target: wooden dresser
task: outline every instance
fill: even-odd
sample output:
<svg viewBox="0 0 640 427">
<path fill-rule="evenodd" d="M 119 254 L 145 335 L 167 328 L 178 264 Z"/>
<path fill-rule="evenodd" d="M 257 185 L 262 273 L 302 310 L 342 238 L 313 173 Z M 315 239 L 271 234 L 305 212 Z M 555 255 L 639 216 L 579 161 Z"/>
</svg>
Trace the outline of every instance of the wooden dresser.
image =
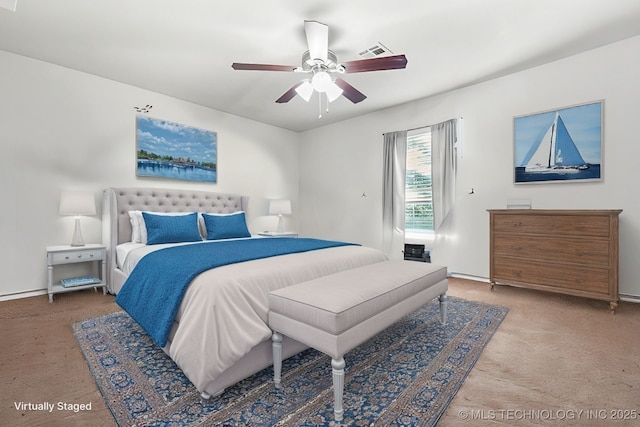
<svg viewBox="0 0 640 427">
<path fill-rule="evenodd" d="M 492 287 L 497 283 L 501 283 L 542 290 L 609 301 L 611 309 L 615 313 L 618 301 L 618 218 L 622 210 L 522 210 L 503 209 L 490 211 L 490 279 Z"/>
</svg>

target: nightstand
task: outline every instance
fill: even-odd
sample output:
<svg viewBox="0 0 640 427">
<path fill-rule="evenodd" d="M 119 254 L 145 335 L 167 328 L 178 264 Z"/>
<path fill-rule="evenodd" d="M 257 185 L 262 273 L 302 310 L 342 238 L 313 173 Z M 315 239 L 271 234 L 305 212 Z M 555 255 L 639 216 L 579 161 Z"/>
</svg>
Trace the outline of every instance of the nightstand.
<svg viewBox="0 0 640 427">
<path fill-rule="evenodd" d="M 294 232 L 282 232 L 264 231 L 266 232 L 261 232 L 257 234 L 261 236 L 274 237 L 292 237 L 297 238 L 298 234 Z"/>
<path fill-rule="evenodd" d="M 67 245 L 57 246 L 50 246 L 46 247 L 47 255 L 48 283 L 48 292 L 49 302 L 53 303 L 53 295 L 57 293 L 70 292 L 85 289 L 102 287 L 104 295 L 106 292 L 106 246 L 98 244 L 88 244 L 84 246 L 71 246 Z M 60 282 L 53 284 L 53 268 L 57 265 L 79 263 L 84 263 L 86 262 L 100 262 L 100 275 L 98 283 L 94 283 L 79 285 L 75 285 L 66 287 Z"/>
</svg>

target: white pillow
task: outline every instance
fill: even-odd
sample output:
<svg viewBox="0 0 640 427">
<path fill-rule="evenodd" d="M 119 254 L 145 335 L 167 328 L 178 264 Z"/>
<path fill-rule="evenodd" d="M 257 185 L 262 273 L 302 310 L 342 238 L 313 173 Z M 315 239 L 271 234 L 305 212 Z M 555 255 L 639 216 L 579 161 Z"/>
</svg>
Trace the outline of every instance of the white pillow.
<svg viewBox="0 0 640 427">
<path fill-rule="evenodd" d="M 134 243 L 141 243 L 141 228 L 144 224 L 141 225 L 142 219 L 142 215 L 141 211 L 128 211 L 130 222 L 132 227 L 132 231 L 131 242 Z"/>
<path fill-rule="evenodd" d="M 147 244 L 147 231 L 142 213 L 143 211 L 137 210 L 135 211 L 128 211 L 132 228 L 132 234 L 131 241 L 134 243 L 138 243 Z M 176 216 L 192 214 L 194 212 L 160 212 L 144 211 L 145 212 L 149 214 L 160 215 L 172 216 Z M 201 214 L 198 214 L 200 219 Z"/>
</svg>

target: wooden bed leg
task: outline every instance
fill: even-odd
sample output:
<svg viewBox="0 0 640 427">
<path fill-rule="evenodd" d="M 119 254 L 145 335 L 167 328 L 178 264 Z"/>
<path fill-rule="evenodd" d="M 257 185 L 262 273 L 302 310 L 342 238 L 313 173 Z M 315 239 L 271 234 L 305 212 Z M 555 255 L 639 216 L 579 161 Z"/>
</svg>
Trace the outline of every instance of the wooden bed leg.
<svg viewBox="0 0 640 427">
<path fill-rule="evenodd" d="M 332 359 L 332 374 L 333 378 L 334 400 L 334 417 L 335 421 L 342 421 L 344 412 L 343 405 L 344 379 L 344 374 L 345 362 L 343 357 L 339 359 Z"/>
<path fill-rule="evenodd" d="M 281 379 L 282 357 L 282 343 L 283 337 L 279 332 L 274 331 L 272 335 L 272 347 L 273 357 L 274 379 L 274 384 L 276 389 L 281 388 Z"/>
<path fill-rule="evenodd" d="M 448 301 L 446 293 L 444 293 L 439 296 L 440 308 L 441 321 L 442 325 L 446 325 L 447 321 L 447 315 Z"/>
</svg>

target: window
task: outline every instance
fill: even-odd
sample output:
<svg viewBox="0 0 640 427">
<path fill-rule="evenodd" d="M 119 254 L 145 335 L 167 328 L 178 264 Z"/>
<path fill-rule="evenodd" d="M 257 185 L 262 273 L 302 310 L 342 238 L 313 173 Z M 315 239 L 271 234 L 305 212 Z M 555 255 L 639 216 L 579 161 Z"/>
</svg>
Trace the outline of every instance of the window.
<svg viewBox="0 0 640 427">
<path fill-rule="evenodd" d="M 431 160 L 431 129 L 427 127 L 409 132 L 407 139 L 407 154 L 405 200 L 405 232 L 412 234 L 432 234 L 434 229 Z"/>
</svg>

